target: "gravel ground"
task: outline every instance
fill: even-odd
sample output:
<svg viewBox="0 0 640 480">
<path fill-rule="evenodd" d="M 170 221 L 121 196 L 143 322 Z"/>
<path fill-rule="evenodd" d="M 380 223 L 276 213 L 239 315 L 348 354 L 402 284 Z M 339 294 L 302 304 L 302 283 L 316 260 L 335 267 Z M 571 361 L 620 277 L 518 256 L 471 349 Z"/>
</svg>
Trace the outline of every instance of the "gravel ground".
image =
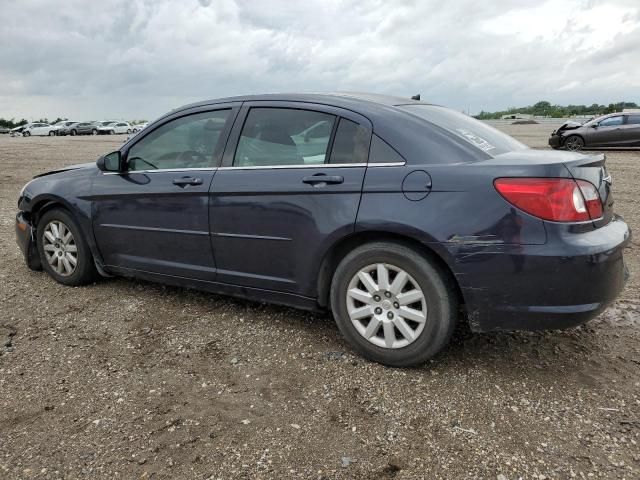
<svg viewBox="0 0 640 480">
<path fill-rule="evenodd" d="M 120 145 L 122 137 L 11 138 L 0 135 L 0 247 L 3 253 L 0 271 L 0 478 L 262 478 L 451 479 L 640 478 L 640 301 L 638 297 L 639 245 L 635 241 L 625 253 L 633 276 L 619 300 L 595 320 L 584 326 L 562 332 L 473 334 L 461 328 L 449 348 L 429 364 L 417 369 L 389 369 L 354 356 L 329 317 L 132 280 L 109 279 L 84 288 L 61 287 L 44 274 L 27 270 L 14 240 L 13 223 L 18 191 L 32 175 L 67 164 L 90 161 Z M 640 151 L 608 152 L 608 166 L 613 176 L 617 211 L 639 232 Z M 545 148 L 549 125 L 500 126 L 535 148 Z"/>
</svg>

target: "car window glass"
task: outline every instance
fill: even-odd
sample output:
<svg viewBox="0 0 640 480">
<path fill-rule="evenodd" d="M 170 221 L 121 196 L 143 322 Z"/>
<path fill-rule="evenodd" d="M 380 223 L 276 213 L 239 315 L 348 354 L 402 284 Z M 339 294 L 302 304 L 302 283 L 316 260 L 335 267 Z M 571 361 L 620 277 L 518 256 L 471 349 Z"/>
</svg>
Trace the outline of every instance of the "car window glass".
<svg viewBox="0 0 640 480">
<path fill-rule="evenodd" d="M 381 138 L 374 134 L 371 141 L 371 145 L 369 155 L 369 163 L 404 163 L 405 161 L 403 157 Z"/>
<path fill-rule="evenodd" d="M 613 117 L 610 117 L 603 120 L 599 123 L 599 127 L 610 126 L 621 125 L 623 122 L 623 117 L 621 116 L 617 116 Z"/>
<path fill-rule="evenodd" d="M 369 149 L 370 132 L 367 128 L 363 127 L 352 121 L 342 118 L 339 122 L 334 140 L 330 159 L 330 163 L 337 164 L 360 163 L 366 163 Z"/>
<path fill-rule="evenodd" d="M 628 115 L 627 120 L 627 124 L 632 124 L 636 125 L 640 124 L 640 114 L 636 115 Z"/>
<path fill-rule="evenodd" d="M 170 169 L 183 168 L 205 168 L 214 166 L 215 160 L 214 156 L 230 110 L 225 110 L 199 113 L 179 118 L 171 121 L 154 130 L 131 147 L 127 156 L 127 167 L 128 171 L 137 170 Z"/>
<path fill-rule="evenodd" d="M 478 149 L 492 156 L 512 151 L 527 149 L 525 145 L 506 134 L 487 124 L 462 113 L 439 106 L 422 104 L 406 104 L 398 107 L 448 131 L 471 144 Z"/>
<path fill-rule="evenodd" d="M 236 151 L 233 165 L 242 167 L 251 166 L 307 165 L 325 163 L 329 141 L 335 120 L 335 116 L 315 111 L 283 108 L 261 108 L 251 108 L 246 119 Z"/>
</svg>

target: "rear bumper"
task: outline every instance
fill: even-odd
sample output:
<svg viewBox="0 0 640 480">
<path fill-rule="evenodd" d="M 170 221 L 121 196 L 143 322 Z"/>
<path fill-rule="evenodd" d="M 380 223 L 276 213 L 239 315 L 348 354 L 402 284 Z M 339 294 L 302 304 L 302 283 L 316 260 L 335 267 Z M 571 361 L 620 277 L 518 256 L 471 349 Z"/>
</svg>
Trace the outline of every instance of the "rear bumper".
<svg viewBox="0 0 640 480">
<path fill-rule="evenodd" d="M 511 245 L 500 248 L 483 246 L 475 248 L 471 246 L 461 255 L 457 255 L 456 273 L 466 304 L 472 331 L 561 329 L 578 325 L 595 317 L 619 295 L 628 277 L 628 271 L 623 260 L 623 250 L 631 238 L 631 233 L 625 222 L 617 216 L 607 226 L 589 232 L 575 233 L 564 232 L 556 237 L 550 235 L 550 241 L 544 245 Z"/>
<path fill-rule="evenodd" d="M 16 241 L 21 250 L 26 263 L 29 268 L 33 270 L 39 270 L 42 268 L 38 251 L 37 250 L 35 239 L 35 233 L 30 223 L 25 216 L 23 212 L 19 212 L 16 216 L 15 225 Z"/>
</svg>

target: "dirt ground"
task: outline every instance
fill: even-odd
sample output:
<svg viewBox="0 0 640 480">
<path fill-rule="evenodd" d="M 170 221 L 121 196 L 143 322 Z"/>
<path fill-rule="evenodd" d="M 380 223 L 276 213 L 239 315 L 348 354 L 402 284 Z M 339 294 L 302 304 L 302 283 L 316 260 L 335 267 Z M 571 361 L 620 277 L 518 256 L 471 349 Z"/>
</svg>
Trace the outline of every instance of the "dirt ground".
<svg viewBox="0 0 640 480">
<path fill-rule="evenodd" d="M 0 478 L 186 478 L 453 479 L 640 478 L 640 304 L 638 284 L 640 244 L 636 241 L 625 251 L 632 277 L 620 299 L 595 320 L 582 327 L 560 332 L 475 334 L 461 330 L 446 351 L 421 369 L 389 369 L 354 356 L 329 317 L 138 281 L 111 279 L 84 288 L 68 288 L 26 268 L 14 239 L 13 223 L 19 189 L 35 174 L 67 164 L 91 161 L 121 144 L 123 137 L 10 138 L 3 134 L 0 143 Z M 616 210 L 640 233 L 640 151 L 614 151 L 607 154 L 616 200 Z M 549 125 L 501 126 L 532 147 L 545 148 Z"/>
</svg>

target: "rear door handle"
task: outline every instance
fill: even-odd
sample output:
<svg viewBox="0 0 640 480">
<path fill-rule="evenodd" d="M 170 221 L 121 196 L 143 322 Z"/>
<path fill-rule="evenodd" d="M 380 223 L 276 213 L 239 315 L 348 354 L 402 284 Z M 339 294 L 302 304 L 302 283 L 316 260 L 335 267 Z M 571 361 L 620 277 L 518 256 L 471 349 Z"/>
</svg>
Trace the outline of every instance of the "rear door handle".
<svg viewBox="0 0 640 480">
<path fill-rule="evenodd" d="M 320 187 L 325 186 L 329 184 L 340 184 L 344 182 L 344 178 L 341 176 L 329 176 L 323 173 L 320 173 L 309 176 L 303 177 L 302 182 L 311 185 L 315 187 Z"/>
<path fill-rule="evenodd" d="M 173 184 L 178 186 L 183 187 L 190 185 L 193 186 L 197 185 L 201 185 L 203 182 L 201 178 L 198 178 L 186 176 L 185 177 L 177 178 L 173 180 Z"/>
</svg>

